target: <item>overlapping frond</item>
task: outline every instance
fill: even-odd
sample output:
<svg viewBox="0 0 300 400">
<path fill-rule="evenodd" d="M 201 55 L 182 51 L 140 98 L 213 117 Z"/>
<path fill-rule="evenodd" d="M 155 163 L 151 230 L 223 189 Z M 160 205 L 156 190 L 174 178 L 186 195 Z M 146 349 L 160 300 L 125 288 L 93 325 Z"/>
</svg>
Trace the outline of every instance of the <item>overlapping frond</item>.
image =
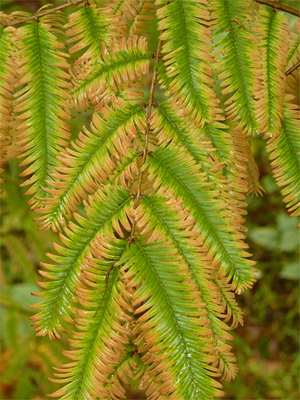
<svg viewBox="0 0 300 400">
<path fill-rule="evenodd" d="M 287 202 L 286 206 L 292 217 L 299 216 L 300 214 L 300 193 L 299 189 L 300 175 L 300 152 L 299 129 L 300 110 L 298 106 L 288 102 L 289 98 L 287 98 L 283 108 L 283 120 L 279 138 L 270 138 L 268 142 L 267 149 L 270 153 L 271 165 L 276 182 L 279 187 L 285 186 L 281 191 L 284 198 L 284 202 Z"/>
<path fill-rule="evenodd" d="M 162 7 L 157 9 L 157 16 L 159 20 L 158 28 L 161 32 L 160 39 L 164 41 L 162 49 L 163 58 L 158 67 L 159 79 L 160 84 L 163 89 L 167 89 L 165 95 L 175 94 L 173 98 L 173 102 L 195 121 L 197 125 L 202 124 L 207 121 L 212 122 L 217 112 L 216 109 L 219 103 L 210 85 L 213 84 L 211 63 L 214 61 L 211 55 L 211 42 L 209 25 L 210 15 L 207 5 L 207 0 L 199 2 L 177 0 L 173 0 L 166 2 L 163 0 L 156 0 L 155 4 Z"/>
<path fill-rule="evenodd" d="M 70 223 L 69 228 L 65 228 L 65 233 L 60 235 L 65 247 L 55 244 L 54 246 L 58 253 L 58 255 L 47 254 L 56 264 L 49 264 L 41 263 L 45 270 L 40 271 L 41 275 L 51 281 L 38 283 L 47 291 L 35 295 L 46 298 L 42 301 L 32 307 L 42 310 L 32 318 L 35 322 L 34 325 L 39 336 L 45 336 L 47 333 L 51 339 L 60 338 L 59 331 L 64 331 L 62 319 L 72 323 L 71 312 L 73 308 L 72 303 L 75 297 L 76 286 L 78 286 L 84 258 L 90 254 L 92 244 L 98 236 L 105 235 L 113 236 L 114 230 L 121 238 L 123 234 L 120 222 L 125 229 L 130 230 L 128 217 L 131 207 L 130 203 L 132 198 L 124 188 L 108 185 L 95 193 L 86 205 L 86 212 L 89 219 L 82 217 L 78 214 L 73 214 L 79 224 Z"/>
<path fill-rule="evenodd" d="M 207 336 L 206 320 L 199 317 L 199 305 L 194 291 L 186 281 L 187 277 L 186 268 L 180 261 L 172 248 L 154 243 L 145 244 L 142 239 L 137 239 L 135 243 L 125 252 L 119 263 L 125 265 L 120 270 L 125 272 L 124 279 L 130 280 L 126 287 L 136 288 L 133 294 L 133 307 L 138 306 L 134 311 L 138 316 L 137 325 L 133 332 L 139 335 L 134 341 L 138 348 L 139 353 L 144 353 L 141 359 L 148 367 L 148 374 L 155 376 L 154 381 L 163 383 L 158 388 L 151 386 L 147 389 L 146 394 L 149 399 L 158 399 L 165 394 L 168 399 L 190 398 L 190 400 L 206 398 L 212 398 L 223 393 L 218 389 L 222 386 L 212 378 L 219 371 L 209 365 L 214 358 L 210 354 L 212 350 L 211 340 Z"/>
<path fill-rule="evenodd" d="M 147 53 L 147 40 L 143 37 L 136 36 L 114 40 L 110 40 L 109 51 L 104 41 L 102 42 L 101 51 L 101 55 L 95 64 L 89 60 L 85 60 L 74 67 L 73 76 L 73 83 L 74 87 L 72 91 L 73 100 L 75 109 L 79 112 L 79 106 L 85 111 L 89 106 L 89 102 L 92 104 L 105 103 L 109 103 L 114 95 L 118 92 L 123 90 L 123 88 L 134 87 L 148 71 L 151 56 Z M 131 92 L 127 92 L 127 97 L 130 93 Z"/>
<path fill-rule="evenodd" d="M 186 208 L 195 220 L 195 224 L 205 244 L 209 249 L 211 253 L 221 264 L 220 271 L 232 281 L 232 288 L 241 291 L 247 287 L 251 287 L 253 280 L 253 271 L 251 267 L 254 263 L 247 259 L 249 255 L 243 249 L 247 247 L 241 240 L 243 237 L 234 226 L 231 226 L 230 219 L 226 219 L 226 203 L 217 198 L 218 192 L 214 190 L 210 190 L 210 185 L 206 180 L 206 174 L 199 172 L 199 165 L 181 149 L 174 146 L 165 147 L 160 146 L 147 161 L 149 168 L 149 175 L 153 182 L 154 187 L 162 192 L 166 189 L 171 189 L 174 195 L 182 200 Z"/>
<path fill-rule="evenodd" d="M 183 118 L 176 112 L 176 108 L 172 107 L 172 101 L 166 101 L 159 105 L 151 116 L 151 127 L 158 140 L 158 144 L 171 141 L 171 140 L 180 147 L 184 147 L 187 151 L 195 160 L 203 165 L 207 164 L 207 157 L 209 153 L 213 152 L 222 160 L 229 160 L 231 156 L 230 153 L 232 142 L 231 144 L 230 136 L 227 132 L 219 129 L 224 127 L 220 122 L 216 121 L 211 124 L 206 124 L 201 128 L 197 127 L 189 118 Z"/>
<path fill-rule="evenodd" d="M 232 166 L 230 166 L 231 172 L 235 171 L 238 176 L 238 179 L 243 181 L 245 183 L 243 192 L 248 195 L 262 195 L 264 191 L 263 187 L 260 185 L 259 178 L 260 174 L 256 163 L 251 150 L 251 143 L 244 130 L 243 130 L 238 127 L 233 125 L 230 130 L 233 140 L 233 146 L 232 151 L 234 162 Z"/>
<path fill-rule="evenodd" d="M 260 39 L 259 44 L 261 55 L 262 64 L 261 69 L 261 76 L 263 88 L 256 94 L 258 99 L 257 106 L 259 110 L 257 117 L 259 118 L 261 132 L 273 136 L 278 136 L 280 130 L 283 110 L 282 109 L 285 90 L 285 83 L 286 77 L 285 72 L 288 47 L 288 42 L 289 30 L 287 26 L 288 20 L 279 12 L 274 12 L 270 7 L 266 10 L 260 10 L 258 24 L 255 28 Z"/>
<path fill-rule="evenodd" d="M 11 39 L 14 29 L 15 28 L 0 28 L 0 61 L 1 65 L 0 84 L 0 173 L 4 173 L 4 167 L 6 160 L 6 148 L 10 143 L 11 139 L 9 133 L 9 124 L 11 120 L 11 110 L 12 106 L 11 103 L 13 96 L 13 88 L 16 78 L 16 74 L 11 61 L 12 52 Z M 0 15 L 0 21 L 1 25 L 10 22 L 11 17 L 1 12 Z M 0 177 L 0 182 L 2 183 L 5 181 Z"/>
<path fill-rule="evenodd" d="M 148 34 L 147 28 L 146 27 L 152 24 L 148 21 L 151 21 L 154 16 L 155 12 L 155 9 L 154 0 L 140 0 L 135 2 L 135 7 L 136 13 L 134 16 L 133 20 L 129 29 L 129 36 L 132 35 L 143 35 Z"/>
<path fill-rule="evenodd" d="M 116 378 L 117 368 L 121 363 L 126 353 L 126 347 L 129 343 L 130 328 L 129 323 L 133 318 L 127 313 L 135 311 L 129 306 L 129 301 L 119 269 L 115 265 L 119 260 L 128 242 L 124 240 L 98 238 L 92 245 L 92 256 L 85 260 L 81 277 L 81 284 L 77 287 L 76 291 L 81 309 L 77 308 L 77 314 L 75 320 L 76 331 L 74 331 L 70 343 L 74 349 L 62 352 L 72 361 L 67 364 L 63 364 L 61 368 L 54 368 L 58 372 L 54 374 L 57 378 L 51 380 L 65 385 L 54 393 L 50 397 L 59 397 L 63 400 L 73 400 L 94 399 L 98 397 L 102 399 L 115 399 L 124 398 L 125 391 Z"/>
<path fill-rule="evenodd" d="M 51 180 L 50 174 L 55 172 L 54 166 L 58 165 L 57 155 L 64 146 L 68 145 L 68 140 L 70 136 L 69 127 L 63 120 L 71 118 L 69 111 L 70 105 L 68 101 L 70 94 L 66 91 L 70 89 L 69 76 L 65 70 L 69 68 L 63 48 L 64 44 L 57 39 L 53 32 L 57 31 L 61 32 L 61 23 L 64 19 L 60 14 L 54 13 L 40 18 L 38 22 L 30 21 L 15 31 L 14 39 L 19 49 L 16 53 L 16 62 L 18 66 L 19 78 L 15 86 L 21 88 L 16 94 L 16 105 L 13 112 L 18 113 L 15 119 L 23 121 L 17 129 L 21 132 L 18 138 L 21 153 L 20 157 L 24 159 L 19 166 L 27 166 L 20 176 L 30 177 L 22 184 L 26 186 L 30 185 L 30 189 L 26 193 L 27 195 L 44 196 L 45 192 L 40 188 L 44 183 L 45 179 Z M 29 203 L 36 207 L 40 206 L 40 201 L 32 197 Z"/>
<path fill-rule="evenodd" d="M 222 94 L 230 96 L 225 103 L 227 116 L 233 121 L 237 121 L 242 129 L 245 129 L 248 135 L 259 131 L 259 126 L 257 118 L 257 111 L 255 102 L 256 94 L 261 87 L 258 77 L 258 72 L 260 64 L 260 57 L 255 37 L 250 31 L 248 22 L 250 9 L 249 2 L 244 0 L 209 0 L 212 10 L 212 17 L 213 19 L 211 29 L 214 29 L 214 36 L 220 59 L 220 63 L 218 69 L 220 72 L 218 78 L 222 80 L 221 87 L 224 87 Z"/>
<path fill-rule="evenodd" d="M 187 213 L 183 211 L 180 202 L 174 200 L 172 205 L 167 197 L 166 199 L 154 194 L 154 196 L 145 196 L 141 201 L 141 206 L 136 210 L 138 223 L 138 228 L 148 241 L 153 242 L 163 239 L 167 239 L 170 247 L 177 250 L 177 255 L 181 258 L 180 263 L 186 266 L 190 275 L 189 279 L 189 283 L 194 289 L 194 294 L 201 305 L 199 312 L 199 316 L 206 320 L 205 324 L 211 329 L 210 337 L 217 348 L 217 357 L 224 360 L 225 365 L 224 369 L 227 373 L 226 378 L 229 379 L 230 371 L 226 367 L 226 361 L 231 365 L 231 356 L 227 357 L 228 354 L 222 351 L 228 348 L 222 345 L 223 341 L 233 338 L 226 331 L 230 328 L 221 321 L 232 321 L 230 329 L 243 322 L 241 312 L 234 298 L 234 293 L 228 292 L 230 285 L 226 284 L 225 280 L 214 280 L 214 272 L 218 270 L 218 266 L 201 241 L 197 236 L 197 232 L 189 230 L 193 223 L 193 219 L 185 217 Z M 232 364 L 231 370 L 235 370 Z M 201 315 L 204 311 L 206 315 Z"/>
<path fill-rule="evenodd" d="M 42 227 L 47 228 L 52 227 L 53 231 L 61 230 L 60 226 L 65 225 L 65 218 L 72 219 L 72 212 L 76 210 L 82 199 L 86 199 L 88 193 L 93 193 L 99 185 L 107 179 L 117 167 L 119 162 L 125 161 L 138 151 L 138 147 L 133 145 L 135 140 L 138 136 L 138 130 L 144 131 L 145 115 L 142 105 L 121 102 L 116 110 L 112 110 L 107 106 L 102 110 L 103 118 L 94 112 L 90 132 L 84 127 L 75 143 L 59 155 L 60 166 L 55 167 L 55 173 L 50 174 L 54 181 L 47 181 L 53 188 L 45 190 L 52 196 L 43 200 L 44 208 L 36 211 L 45 215 L 38 219 Z"/>
</svg>

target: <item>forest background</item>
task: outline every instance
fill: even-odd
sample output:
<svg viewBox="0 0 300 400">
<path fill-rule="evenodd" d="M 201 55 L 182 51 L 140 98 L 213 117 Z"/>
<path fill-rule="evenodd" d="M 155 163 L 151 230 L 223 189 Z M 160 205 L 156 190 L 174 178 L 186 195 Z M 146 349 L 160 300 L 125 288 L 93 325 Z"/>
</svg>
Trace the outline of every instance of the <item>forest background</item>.
<svg viewBox="0 0 300 400">
<path fill-rule="evenodd" d="M 260 136 L 252 139 L 253 152 L 260 171 L 261 183 L 266 192 L 263 197 L 249 197 L 247 225 L 248 231 L 248 241 L 253 258 L 257 263 L 257 280 L 253 289 L 247 291 L 237 299 L 244 312 L 244 327 L 240 326 L 232 333 L 234 337 L 233 346 L 240 371 L 235 381 L 225 384 L 226 399 L 247 400 L 260 400 L 269 399 L 286 400 L 299 399 L 299 279 L 299 232 L 296 218 L 292 219 L 287 215 L 279 190 L 272 177 L 265 148 L 265 143 Z M 1 199 L 2 214 L 0 243 L 1 249 L 1 283 L 0 298 L 1 348 L 0 371 L 1 377 L 0 398 L 4 400 L 12 399 L 21 400 L 43 400 L 58 387 L 46 378 L 52 374 L 52 365 L 58 365 L 66 360 L 60 352 L 65 346 L 67 337 L 58 342 L 50 342 L 49 338 L 36 338 L 29 317 L 35 312 L 26 306 L 37 301 L 29 294 L 38 290 L 35 284 L 39 262 L 46 259 L 45 253 L 50 250 L 55 235 L 50 231 L 38 232 L 32 211 L 23 195 L 26 190 L 19 187 L 22 180 L 19 176 L 16 148 L 10 145 L 7 169 L 5 173 L 5 189 Z M 19 10 L 33 13 L 46 4 L 60 5 L 63 0 L 0 0 L 0 10 L 7 14 Z M 75 136 L 83 124 L 88 125 L 91 118 L 91 112 L 87 111 L 71 121 L 71 130 Z M 298 0 L 280 2 L 299 10 L 300 4 Z M 155 50 L 157 45 L 157 37 L 152 37 L 150 41 Z M 293 15 L 287 15 L 292 26 L 296 19 Z M 150 87 L 151 76 L 143 84 Z M 159 91 L 154 97 L 160 96 Z"/>
</svg>

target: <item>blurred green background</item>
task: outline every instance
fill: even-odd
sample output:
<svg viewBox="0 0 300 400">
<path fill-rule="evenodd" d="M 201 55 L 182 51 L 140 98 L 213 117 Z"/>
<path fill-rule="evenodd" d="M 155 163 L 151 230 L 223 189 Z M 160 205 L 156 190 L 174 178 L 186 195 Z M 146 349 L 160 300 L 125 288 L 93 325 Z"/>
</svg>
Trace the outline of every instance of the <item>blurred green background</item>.
<svg viewBox="0 0 300 400">
<path fill-rule="evenodd" d="M 244 312 L 244 325 L 233 332 L 234 339 L 232 343 L 240 371 L 235 381 L 224 384 L 227 399 L 245 400 L 249 399 L 258 400 L 270 399 L 285 400 L 299 399 L 299 231 L 296 218 L 292 219 L 287 215 L 280 193 L 272 177 L 263 139 L 255 136 L 252 140 L 252 147 L 261 175 L 261 183 L 267 193 L 262 197 L 249 197 L 247 222 L 250 251 L 257 262 L 257 281 L 251 290 L 238 297 L 238 301 Z M 1 323 L 0 398 L 4 400 L 13 399 L 17 400 L 46 399 L 48 394 L 57 389 L 58 385 L 52 383 L 46 379 L 52 375 L 52 365 L 57 366 L 68 361 L 61 355 L 61 350 L 67 347 L 67 335 L 58 342 L 50 342 L 49 337 L 37 338 L 28 318 L 36 312 L 26 306 L 36 303 L 38 299 L 29 294 L 40 290 L 34 282 L 39 279 L 37 272 L 40 261 L 47 262 L 46 252 L 51 251 L 53 241 L 58 241 L 58 237 L 51 232 L 37 231 L 37 223 L 32 220 L 38 216 L 32 213 L 27 203 L 28 198 L 22 197 L 26 190 L 18 186 L 22 182 L 17 165 L 15 145 L 9 148 L 9 159 L 4 177 L 6 181 L 1 201 L 2 214 L 0 243 L 1 249 L 1 281 L 0 314 Z M 21 1 L 1 0 L 1 10 L 7 13 L 17 10 L 35 12 L 49 1 Z M 89 124 L 91 111 L 77 116 L 71 122 L 72 134 L 76 136 L 82 125 Z M 299 1 L 284 1 L 287 5 L 299 9 Z M 53 5 L 60 5 L 60 1 L 53 1 Z"/>
</svg>

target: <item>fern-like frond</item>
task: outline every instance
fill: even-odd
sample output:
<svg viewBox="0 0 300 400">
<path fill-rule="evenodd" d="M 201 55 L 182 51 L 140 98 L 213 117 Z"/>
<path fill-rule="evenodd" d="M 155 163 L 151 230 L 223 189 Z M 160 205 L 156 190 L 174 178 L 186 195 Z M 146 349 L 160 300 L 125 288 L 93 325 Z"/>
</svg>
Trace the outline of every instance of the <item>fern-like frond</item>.
<svg viewBox="0 0 300 400">
<path fill-rule="evenodd" d="M 116 32 L 113 31 L 114 26 L 118 25 L 118 18 L 110 16 L 110 8 L 98 10 L 94 4 L 83 3 L 78 5 L 78 10 L 69 16 L 69 22 L 64 26 L 67 36 L 73 36 L 65 42 L 73 44 L 69 51 L 71 53 L 86 50 L 74 64 L 78 64 L 84 60 L 89 60 L 93 65 L 101 54 L 102 44 L 103 41 L 109 43 L 111 38 L 115 36 Z"/>
<path fill-rule="evenodd" d="M 289 21 L 283 17 L 283 13 L 273 11 L 271 7 L 266 10 L 260 10 L 258 24 L 255 28 L 260 38 L 259 43 L 262 61 L 261 78 L 263 82 L 263 89 L 256 94 L 258 99 L 257 104 L 259 111 L 257 115 L 259 119 L 262 133 L 272 136 L 278 136 L 280 130 L 283 110 L 282 109 L 285 90 L 285 80 L 286 78 L 285 71 L 288 47 L 288 41 L 289 31 L 287 25 Z"/>
<path fill-rule="evenodd" d="M 146 27 L 152 24 L 149 21 L 153 18 L 155 13 L 155 9 L 154 0 L 140 0 L 136 2 L 135 8 L 136 12 L 136 16 L 135 14 L 134 17 L 130 27 L 128 35 L 130 36 L 135 35 L 143 35 L 148 34 Z"/>
<path fill-rule="evenodd" d="M 249 135 L 259 131 L 255 101 L 256 92 L 262 87 L 258 80 L 258 75 L 257 71 L 260 65 L 260 58 L 259 53 L 254 35 L 250 31 L 248 26 L 249 10 L 249 2 L 244 0 L 209 0 L 212 10 L 212 16 L 213 20 L 211 29 L 215 29 L 214 33 L 216 44 L 220 53 L 224 53 L 220 58 L 220 67 L 217 69 L 222 71 L 219 75 L 219 79 L 223 80 L 220 87 L 224 87 L 222 94 L 230 96 L 225 103 L 227 116 L 234 121 L 238 121 L 241 128 L 246 130 Z"/>
<path fill-rule="evenodd" d="M 93 193 L 111 174 L 118 164 L 118 160 L 122 162 L 131 157 L 137 151 L 133 149 L 133 140 L 138 137 L 138 130 L 144 130 L 145 120 L 145 114 L 142 105 L 122 102 L 117 110 L 112 110 L 107 106 L 101 112 L 105 115 L 101 118 L 98 114 L 93 113 L 93 121 L 91 125 L 92 133 L 83 126 L 83 132 L 72 146 L 59 155 L 60 166 L 55 167 L 56 172 L 50 175 L 55 181 L 46 181 L 52 185 L 52 189 L 45 189 L 53 197 L 42 200 L 45 208 L 36 211 L 45 215 L 36 220 L 41 220 L 40 225 L 44 228 L 52 227 L 54 231 L 61 230 L 60 226 L 65 224 L 65 218 L 71 219 L 73 213 L 82 200 L 87 198 L 87 193 Z"/>
<path fill-rule="evenodd" d="M 4 168 L 7 152 L 6 147 L 10 144 L 11 138 L 8 132 L 10 127 L 9 126 L 11 119 L 11 110 L 12 106 L 11 103 L 13 96 L 13 88 L 16 78 L 16 74 L 13 67 L 12 58 L 12 52 L 11 37 L 15 28 L 0 28 L 0 61 L 1 65 L 0 84 L 0 173 L 4 173 Z M 10 22 L 10 17 L 0 12 L 0 24 Z M 0 182 L 2 183 L 5 181 L 0 177 Z"/>
<path fill-rule="evenodd" d="M 39 285 L 47 290 L 42 293 L 35 295 L 46 298 L 40 303 L 32 307 L 42 310 L 31 319 L 36 320 L 35 324 L 38 337 L 48 334 L 51 339 L 60 338 L 58 330 L 64 330 L 61 321 L 65 320 L 72 323 L 71 312 L 73 307 L 71 303 L 75 296 L 75 289 L 78 285 L 83 263 L 85 257 L 89 255 L 91 250 L 91 245 L 99 235 L 108 235 L 112 236 L 115 230 L 122 238 L 123 234 L 120 222 L 125 229 L 130 230 L 128 219 L 131 207 L 131 197 L 127 191 L 121 187 L 112 188 L 110 184 L 95 193 L 94 196 L 90 197 L 89 205 L 86 205 L 86 212 L 89 219 L 84 218 L 78 214 L 73 214 L 79 224 L 70 223 L 69 228 L 65 228 L 65 234 L 60 234 L 61 239 L 66 247 L 55 244 L 54 246 L 59 255 L 47 254 L 57 265 L 41 263 L 45 270 L 40 271 L 41 275 L 49 279 L 51 282 L 40 282 Z"/>
<path fill-rule="evenodd" d="M 74 331 L 70 343 L 74 350 L 67 350 L 62 353 L 73 361 L 67 364 L 63 364 L 61 368 L 54 368 L 58 372 L 54 374 L 57 378 L 51 380 L 65 385 L 50 396 L 59 397 L 63 400 L 77 400 L 94 399 L 98 396 L 102 399 L 114 399 L 125 398 L 125 392 L 121 385 L 117 385 L 115 379 L 116 371 L 126 352 L 125 346 L 129 344 L 130 329 L 128 324 L 132 319 L 128 313 L 135 311 L 128 305 L 128 296 L 121 281 L 121 276 L 118 268 L 113 266 L 118 262 L 128 243 L 124 240 L 110 240 L 98 237 L 92 247 L 93 256 L 85 260 L 81 278 L 81 284 L 76 290 L 79 302 L 83 309 L 77 308 L 77 314 L 75 321 L 76 331 Z"/>
<path fill-rule="evenodd" d="M 70 89 L 69 76 L 64 70 L 69 68 L 65 54 L 62 50 L 64 46 L 51 31 L 61 31 L 61 23 L 63 19 L 60 14 L 56 13 L 39 18 L 39 22 L 30 21 L 16 30 L 14 39 L 20 49 L 16 54 L 20 77 L 16 85 L 21 88 L 16 94 L 16 105 L 13 112 L 19 113 L 15 119 L 24 121 L 18 128 L 21 132 L 18 138 L 21 153 L 20 157 L 24 159 L 19 166 L 27 166 L 20 176 L 29 176 L 22 186 L 31 186 L 26 195 L 44 196 L 45 192 L 40 188 L 44 183 L 45 179 L 51 180 L 50 174 L 55 172 L 54 166 L 58 165 L 57 155 L 64 146 L 68 145 L 68 140 L 70 136 L 69 127 L 63 120 L 71 118 L 68 100 L 70 96 L 66 90 Z M 29 203 L 36 207 L 40 206 L 40 201 L 32 197 Z"/>
<path fill-rule="evenodd" d="M 264 191 L 263 187 L 260 185 L 259 178 L 260 174 L 256 163 L 252 153 L 250 141 L 245 132 L 245 131 L 236 126 L 233 125 L 230 130 L 233 140 L 232 154 L 234 159 L 233 163 L 230 167 L 232 173 L 236 172 L 239 176 L 238 175 L 238 179 L 245 182 L 245 188 L 244 192 L 248 195 L 263 195 Z"/>
<path fill-rule="evenodd" d="M 216 108 L 219 103 L 210 85 L 213 84 L 211 63 L 214 61 L 211 55 L 211 44 L 209 24 L 210 16 L 206 1 L 197 2 L 178 0 L 172 0 L 166 3 L 164 0 L 156 0 L 156 5 L 161 7 L 157 9 L 157 16 L 159 20 L 158 28 L 161 32 L 160 38 L 164 43 L 162 49 L 163 58 L 158 67 L 159 81 L 162 88 L 167 90 L 165 94 L 166 96 L 174 93 L 173 102 L 194 120 L 197 125 L 202 124 L 207 121 L 212 122 L 216 114 Z"/>
<path fill-rule="evenodd" d="M 214 342 L 214 344 L 217 348 L 217 358 L 224 361 L 226 376 L 229 380 L 230 372 L 234 370 L 234 366 L 230 362 L 231 356 L 227 359 L 227 354 L 222 352 L 225 347 L 220 345 L 223 341 L 233 339 L 226 331 L 236 326 L 243 321 L 241 311 L 235 302 L 233 293 L 229 291 L 228 285 L 224 282 L 220 280 L 215 281 L 213 276 L 216 265 L 205 247 L 198 238 L 194 238 L 195 232 L 190 231 L 190 227 L 193 223 L 182 211 L 181 205 L 173 208 L 167 198 L 165 200 L 157 195 L 152 196 L 145 196 L 141 201 L 141 205 L 137 210 L 136 218 L 142 235 L 150 236 L 148 240 L 151 242 L 166 238 L 170 246 L 176 248 L 178 254 L 181 258 L 181 264 L 186 266 L 190 274 L 189 283 L 193 287 L 195 296 L 202 305 L 199 309 L 199 314 L 211 332 L 209 336 Z M 223 319 L 227 321 L 232 320 L 230 328 L 224 324 Z M 231 365 L 231 369 L 226 368 L 226 361 Z M 230 376 L 234 378 L 235 374 Z"/>
<path fill-rule="evenodd" d="M 237 232 L 236 227 L 231 226 L 230 220 L 226 220 L 226 203 L 218 198 L 218 191 L 210 190 L 210 185 L 206 180 L 205 173 L 199 173 L 200 166 L 196 164 L 192 158 L 181 149 L 174 146 L 169 146 L 164 148 L 161 146 L 152 155 L 147 162 L 149 169 L 149 175 L 153 182 L 154 187 L 163 192 L 164 189 L 171 189 L 174 195 L 182 200 L 186 208 L 195 220 L 195 224 L 205 244 L 216 259 L 221 262 L 221 272 L 232 280 L 232 289 L 242 290 L 246 287 L 251 287 L 253 279 L 252 261 L 245 259 L 249 255 L 242 249 L 247 247 L 241 240 L 242 236 Z"/>
<path fill-rule="evenodd" d="M 270 153 L 271 165 L 276 182 L 279 187 L 285 186 L 281 191 L 281 192 L 287 205 L 286 206 L 292 217 L 299 216 L 300 214 L 300 193 L 299 189 L 300 175 L 300 152 L 299 129 L 300 110 L 298 106 L 286 101 L 283 108 L 283 120 L 279 138 L 270 138 L 268 142 L 267 149 Z"/>
<path fill-rule="evenodd" d="M 153 394 L 150 386 L 145 394 L 150 398 L 157 399 L 164 395 L 169 395 L 168 400 L 180 399 L 198 400 L 211 397 L 223 394 L 218 388 L 222 386 L 211 377 L 216 375 L 217 370 L 209 365 L 212 361 L 211 353 L 212 347 L 209 337 L 205 338 L 207 330 L 201 318 L 197 317 L 198 307 L 194 292 L 186 281 L 186 269 L 175 254 L 173 249 L 167 246 L 161 246 L 156 243 L 143 243 L 142 239 L 137 239 L 135 243 L 125 252 L 119 264 L 124 264 L 121 270 L 125 272 L 124 278 L 129 280 L 127 286 L 137 288 L 133 295 L 133 307 L 138 306 L 134 313 L 139 315 L 135 332 L 139 336 L 133 341 L 138 347 L 139 353 L 144 353 L 141 359 L 148 366 L 148 374 L 155 376 L 155 382 L 162 382 L 158 393 Z"/>
<path fill-rule="evenodd" d="M 119 40 L 111 40 L 110 45 L 108 50 L 104 42 L 102 42 L 101 52 L 101 56 L 95 64 L 87 60 L 75 66 L 73 76 L 73 82 L 74 88 L 72 93 L 75 110 L 79 111 L 79 106 L 85 111 L 89 106 L 89 102 L 92 104 L 105 103 L 109 103 L 113 95 L 127 87 L 134 87 L 135 82 L 140 80 L 148 71 L 151 56 L 147 53 L 147 40 L 143 37 L 134 36 L 127 39 L 124 37 Z"/>
<path fill-rule="evenodd" d="M 217 152 L 217 157 L 226 160 L 230 160 L 230 135 L 225 131 L 221 131 L 219 127 L 223 126 L 216 121 L 212 124 L 205 124 L 203 128 L 196 127 L 196 125 L 188 118 L 183 118 L 179 115 L 176 112 L 170 101 L 166 101 L 158 106 L 151 117 L 151 127 L 158 140 L 158 144 L 171 141 L 171 140 L 180 147 L 184 147 L 191 156 L 199 163 L 206 165 L 209 153 L 213 152 Z"/>
</svg>

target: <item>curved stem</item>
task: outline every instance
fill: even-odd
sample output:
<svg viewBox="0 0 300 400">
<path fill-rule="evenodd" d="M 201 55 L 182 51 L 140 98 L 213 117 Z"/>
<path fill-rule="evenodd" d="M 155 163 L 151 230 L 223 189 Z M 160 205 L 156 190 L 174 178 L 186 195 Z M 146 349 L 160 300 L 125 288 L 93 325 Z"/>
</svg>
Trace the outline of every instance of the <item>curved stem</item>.
<svg viewBox="0 0 300 400">
<path fill-rule="evenodd" d="M 25 22 L 32 20 L 37 19 L 40 17 L 53 13 L 57 11 L 65 8 L 70 6 L 78 4 L 82 2 L 87 2 L 87 0 L 76 0 L 72 1 L 54 8 L 52 8 L 46 11 L 32 15 L 33 16 L 24 19 L 15 21 L 2 26 L 1 28 L 4 28 L 9 26 L 13 26 Z"/>
<path fill-rule="evenodd" d="M 149 138 L 150 126 L 150 119 L 152 108 L 155 88 L 157 77 L 157 70 L 154 70 L 150 90 L 148 107 L 147 112 L 147 121 L 145 137 L 145 142 L 143 152 L 143 156 L 141 165 L 140 169 L 138 185 L 134 207 L 137 208 L 141 195 L 141 190 L 143 174 L 142 168 L 146 162 Z M 155 60 L 155 67 L 159 62 L 161 49 L 162 45 L 162 40 L 159 41 Z M 133 238 L 134 233 L 136 225 L 136 221 L 134 221 L 132 225 L 131 233 L 130 238 Z"/>
<path fill-rule="evenodd" d="M 300 17 L 300 11 L 297 10 L 284 5 L 279 3 L 275 1 L 267 0 L 253 0 L 256 1 L 258 3 L 272 7 L 276 10 L 277 9 L 291 14 Z"/>
</svg>

